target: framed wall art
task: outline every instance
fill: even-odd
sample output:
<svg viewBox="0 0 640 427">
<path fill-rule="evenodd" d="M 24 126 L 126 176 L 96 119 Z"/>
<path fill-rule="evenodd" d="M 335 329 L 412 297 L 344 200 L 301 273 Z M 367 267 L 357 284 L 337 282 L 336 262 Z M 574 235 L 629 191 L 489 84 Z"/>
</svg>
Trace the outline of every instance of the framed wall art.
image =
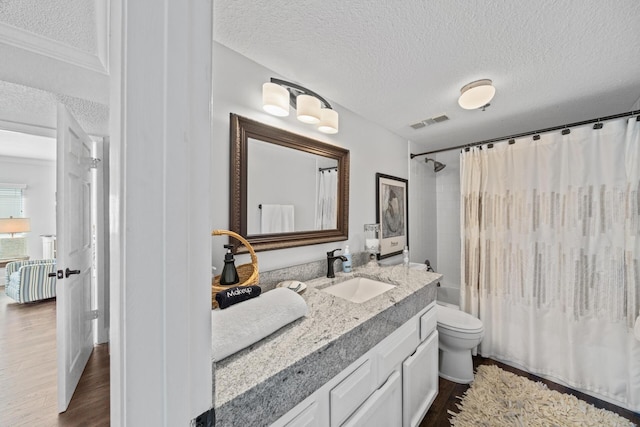
<svg viewBox="0 0 640 427">
<path fill-rule="evenodd" d="M 405 246 L 408 246 L 408 180 L 387 175 L 380 173 L 376 173 L 376 220 L 380 225 L 380 251 L 379 258 L 384 258 L 393 256 L 402 253 Z"/>
</svg>

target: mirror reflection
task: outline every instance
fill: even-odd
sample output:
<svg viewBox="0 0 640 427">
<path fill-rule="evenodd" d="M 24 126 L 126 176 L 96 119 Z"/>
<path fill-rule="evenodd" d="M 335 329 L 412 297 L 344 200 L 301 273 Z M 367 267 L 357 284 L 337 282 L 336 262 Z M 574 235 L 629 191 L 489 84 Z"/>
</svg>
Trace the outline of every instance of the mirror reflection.
<svg viewBox="0 0 640 427">
<path fill-rule="evenodd" d="M 247 235 L 283 233 L 302 231 L 337 229 L 338 165 L 337 160 L 302 151 L 295 150 L 249 137 L 247 160 Z"/>
<path fill-rule="evenodd" d="M 348 239 L 348 208 L 349 150 L 269 126 L 243 117 L 231 114 L 231 194 L 230 229 L 245 237 L 256 251 L 274 249 L 344 240 Z M 239 252 L 244 252 L 247 248 L 239 247 Z"/>
</svg>

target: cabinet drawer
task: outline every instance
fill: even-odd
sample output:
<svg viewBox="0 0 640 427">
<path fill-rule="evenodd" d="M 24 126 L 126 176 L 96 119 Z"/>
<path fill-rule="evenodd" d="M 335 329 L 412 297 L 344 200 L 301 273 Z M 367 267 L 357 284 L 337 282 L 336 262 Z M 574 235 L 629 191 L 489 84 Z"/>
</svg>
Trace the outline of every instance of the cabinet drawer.
<svg viewBox="0 0 640 427">
<path fill-rule="evenodd" d="M 417 323 L 414 318 L 407 322 L 379 344 L 377 351 L 379 363 L 379 378 L 386 379 L 396 367 L 400 365 L 403 360 L 414 352 L 418 344 L 418 338 Z"/>
<path fill-rule="evenodd" d="M 394 371 L 384 384 L 384 385 L 374 392 L 370 398 L 362 405 L 344 425 L 344 427 L 391 427 L 400 426 L 402 417 L 402 396 L 401 377 L 398 371 Z"/>
<path fill-rule="evenodd" d="M 320 425 L 318 415 L 318 405 L 316 401 L 312 402 L 305 408 L 294 418 L 285 425 L 285 427 L 317 427 Z"/>
<path fill-rule="evenodd" d="M 376 388 L 375 379 L 371 360 L 367 359 L 342 381 L 330 391 L 330 402 L 331 426 L 334 427 L 340 426 L 366 399 Z"/>
<path fill-rule="evenodd" d="M 437 318 L 436 307 L 434 304 L 431 308 L 420 317 L 420 342 L 424 341 L 437 327 Z"/>
</svg>

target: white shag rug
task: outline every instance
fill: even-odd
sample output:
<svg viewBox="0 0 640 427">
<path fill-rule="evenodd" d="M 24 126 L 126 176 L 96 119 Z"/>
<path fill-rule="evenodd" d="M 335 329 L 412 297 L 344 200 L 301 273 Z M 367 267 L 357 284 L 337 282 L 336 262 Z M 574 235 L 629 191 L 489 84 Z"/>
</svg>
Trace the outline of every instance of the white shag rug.
<svg viewBox="0 0 640 427">
<path fill-rule="evenodd" d="M 458 406 L 460 413 L 449 412 L 451 425 L 455 427 L 478 426 L 496 427 L 505 426 L 592 426 L 596 427 L 609 426 L 635 426 L 630 421 L 612 412 L 597 408 L 573 396 L 548 389 L 544 383 L 530 381 L 526 378 L 505 371 L 494 365 L 481 365 L 478 369 L 471 387 L 465 392 Z"/>
</svg>

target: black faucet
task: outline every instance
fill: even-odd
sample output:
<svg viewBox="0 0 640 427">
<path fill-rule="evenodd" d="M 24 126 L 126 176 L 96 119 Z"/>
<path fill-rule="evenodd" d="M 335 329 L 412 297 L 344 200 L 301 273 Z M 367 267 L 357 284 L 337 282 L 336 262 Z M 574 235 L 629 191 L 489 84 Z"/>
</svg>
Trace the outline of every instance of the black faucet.
<svg viewBox="0 0 640 427">
<path fill-rule="evenodd" d="M 327 252 L 327 264 L 328 262 L 327 270 L 327 278 L 333 278 L 335 277 L 334 268 L 334 264 L 333 264 L 336 259 L 340 259 L 343 261 L 347 261 L 347 257 L 339 255 L 338 256 L 334 256 L 335 252 L 340 250 L 342 249 L 335 249 Z"/>
</svg>

